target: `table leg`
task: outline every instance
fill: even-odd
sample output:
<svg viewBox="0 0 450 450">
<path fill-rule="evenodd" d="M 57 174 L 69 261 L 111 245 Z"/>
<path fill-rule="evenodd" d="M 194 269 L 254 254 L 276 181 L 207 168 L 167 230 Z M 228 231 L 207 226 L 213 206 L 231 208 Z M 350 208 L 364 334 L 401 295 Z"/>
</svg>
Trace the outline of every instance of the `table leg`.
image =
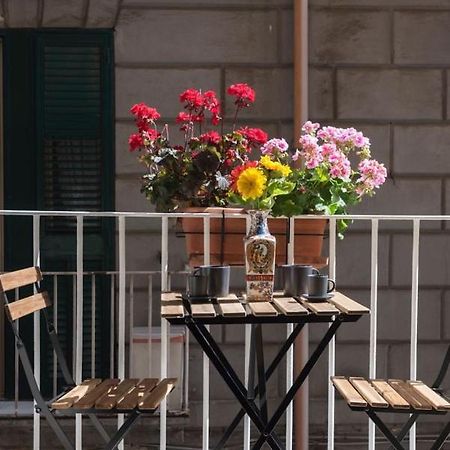
<svg viewBox="0 0 450 450">
<path fill-rule="evenodd" d="M 265 434 L 265 441 L 268 442 L 272 449 L 283 450 L 284 447 L 276 433 L 272 431 L 265 433 L 265 424 L 262 419 L 259 411 L 254 402 L 247 398 L 247 391 L 227 359 L 203 324 L 195 323 L 191 318 L 187 320 L 187 326 L 222 377 L 250 418 L 260 432 Z"/>
<path fill-rule="evenodd" d="M 284 413 L 287 407 L 293 399 L 298 390 L 306 379 L 338 329 L 342 322 L 339 320 L 335 320 L 328 329 L 324 337 L 318 345 L 313 353 L 308 360 L 300 373 L 275 412 L 269 421 L 264 431 L 252 449 L 257 450 L 261 449 L 262 445 L 267 441 L 267 435 L 273 430 Z"/>
<path fill-rule="evenodd" d="M 255 346 L 257 362 L 258 377 L 259 397 L 259 403 L 262 419 L 267 426 L 268 414 L 266 392 L 266 379 L 265 375 L 264 354 L 263 350 L 262 327 L 260 323 L 255 326 Z"/>
<path fill-rule="evenodd" d="M 266 380 L 269 380 L 271 376 L 274 372 L 285 355 L 294 342 L 297 337 L 305 325 L 305 323 L 300 323 L 296 325 L 293 331 L 285 342 L 283 343 L 278 352 L 268 367 L 265 373 Z M 225 432 L 222 438 L 219 442 L 215 447 L 215 450 L 219 450 L 223 449 L 226 443 L 234 431 L 237 427 L 244 416 L 246 411 L 242 408 L 236 415 L 230 425 Z M 254 388 L 255 396 L 259 391 L 259 385 Z M 252 333 L 253 329 L 254 325 L 252 325 Z M 253 338 L 251 342 L 253 343 Z"/>
</svg>

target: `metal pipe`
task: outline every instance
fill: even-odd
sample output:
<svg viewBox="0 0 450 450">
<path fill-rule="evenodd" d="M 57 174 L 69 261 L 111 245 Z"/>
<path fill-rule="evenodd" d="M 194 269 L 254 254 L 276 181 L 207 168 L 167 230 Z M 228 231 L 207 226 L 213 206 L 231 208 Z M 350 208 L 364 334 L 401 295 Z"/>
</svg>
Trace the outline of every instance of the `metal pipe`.
<svg viewBox="0 0 450 450">
<path fill-rule="evenodd" d="M 293 53 L 294 75 L 294 137 L 296 143 L 300 136 L 300 124 L 308 119 L 308 0 L 294 0 L 294 6 L 293 10 L 294 20 Z M 295 450 L 307 450 L 309 441 L 308 400 L 308 385 L 306 381 L 295 397 L 294 408 Z M 299 374 L 301 369 L 307 361 L 309 350 L 309 340 L 307 326 L 299 336 L 295 344 L 294 353 L 294 372 L 296 377 Z"/>
</svg>

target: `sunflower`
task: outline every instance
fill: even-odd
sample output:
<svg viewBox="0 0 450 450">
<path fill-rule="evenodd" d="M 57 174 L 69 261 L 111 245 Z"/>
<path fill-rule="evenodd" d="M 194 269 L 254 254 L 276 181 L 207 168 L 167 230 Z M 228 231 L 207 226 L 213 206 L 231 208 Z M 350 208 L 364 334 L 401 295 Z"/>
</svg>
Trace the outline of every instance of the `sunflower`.
<svg viewBox="0 0 450 450">
<path fill-rule="evenodd" d="M 266 155 L 261 157 L 260 162 L 262 166 L 268 170 L 276 171 L 280 173 L 283 177 L 286 177 L 291 174 L 292 171 L 291 171 L 290 167 L 279 162 L 273 161 L 271 160 L 270 156 Z"/>
<path fill-rule="evenodd" d="M 237 188 L 238 192 L 242 197 L 245 201 L 249 199 L 251 200 L 255 200 L 262 196 L 266 187 L 267 179 L 263 172 L 256 167 L 251 167 L 244 170 L 240 175 L 237 181 Z"/>
</svg>

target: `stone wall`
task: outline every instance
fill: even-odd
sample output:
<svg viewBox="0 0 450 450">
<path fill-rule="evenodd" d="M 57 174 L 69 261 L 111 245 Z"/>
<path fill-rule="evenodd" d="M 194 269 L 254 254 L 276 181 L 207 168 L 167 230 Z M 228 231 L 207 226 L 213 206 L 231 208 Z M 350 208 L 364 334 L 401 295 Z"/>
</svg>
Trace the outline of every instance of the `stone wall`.
<svg viewBox="0 0 450 450">
<path fill-rule="evenodd" d="M 378 195 L 354 211 L 362 213 L 405 214 L 450 214 L 449 188 L 450 142 L 448 83 L 450 71 L 450 0 L 310 0 L 310 117 L 323 123 L 360 128 L 372 139 L 374 156 L 386 163 L 391 177 Z M 140 166 L 127 151 L 127 137 L 134 127 L 127 111 L 134 102 L 145 101 L 160 109 L 164 121 L 172 125 L 178 109 L 177 93 L 190 86 L 217 90 L 223 97 L 227 85 L 238 81 L 251 83 L 257 90 L 256 106 L 243 114 L 243 123 L 266 128 L 272 136 L 279 135 L 291 138 L 293 134 L 292 111 L 292 0 L 190 0 L 58 1 L 6 0 L 1 3 L 6 26 L 50 26 L 115 27 L 116 93 L 116 209 L 123 211 L 150 211 L 150 206 L 139 192 Z M 378 377 L 409 377 L 409 357 L 411 257 L 411 224 L 384 221 L 380 226 L 379 258 Z M 426 381 L 430 381 L 450 340 L 449 225 L 429 221 L 422 223 L 419 326 L 419 376 Z M 337 278 L 339 289 L 369 305 L 370 295 L 370 237 L 368 224 L 355 223 L 343 241 L 338 242 Z M 344 327 L 337 337 L 337 373 L 366 375 L 368 371 L 369 320 Z M 149 269 L 159 267 L 159 225 L 132 221 L 127 229 L 128 269 Z M 319 364 L 311 381 L 311 422 L 319 431 L 324 431 L 326 422 L 326 361 L 325 357 Z M 211 424 L 224 425 L 236 408 L 234 400 L 211 368 Z M 192 343 L 190 385 L 191 426 L 201 425 L 201 351 Z M 243 359 L 243 329 L 227 327 L 215 331 L 226 351 L 241 370 Z M 352 413 L 338 401 L 337 425 L 351 425 L 365 433 L 366 416 Z M 184 268 L 183 241 L 171 240 L 170 269 Z M 269 397 L 279 397 L 284 388 L 284 372 L 280 370 L 269 387 Z M 285 330 L 279 327 L 268 337 L 267 354 L 273 353 L 276 343 L 284 337 Z M 322 331 L 315 327 L 311 329 L 312 346 Z"/>
</svg>

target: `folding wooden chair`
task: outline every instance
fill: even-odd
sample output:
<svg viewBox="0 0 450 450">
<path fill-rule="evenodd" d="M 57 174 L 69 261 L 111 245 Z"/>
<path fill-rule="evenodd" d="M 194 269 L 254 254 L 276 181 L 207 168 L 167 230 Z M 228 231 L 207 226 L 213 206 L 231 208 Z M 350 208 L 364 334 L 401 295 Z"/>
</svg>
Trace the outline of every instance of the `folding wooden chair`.
<svg viewBox="0 0 450 450">
<path fill-rule="evenodd" d="M 444 415 L 450 412 L 450 396 L 442 391 L 441 385 L 447 373 L 450 362 L 450 346 L 449 346 L 438 374 L 433 384 L 429 387 L 420 381 L 400 380 L 393 379 L 385 380 L 376 379 L 376 380 L 365 379 L 361 377 L 346 377 L 338 376 L 330 378 L 333 384 L 352 410 L 366 412 L 371 419 L 392 445 L 396 449 L 400 450 L 405 449 L 401 442 L 405 437 L 412 426 L 421 415 L 429 414 L 434 415 Z M 397 435 L 392 432 L 381 419 L 377 413 L 386 413 L 384 412 L 407 414 L 411 416 Z M 442 448 L 450 434 L 450 420 L 429 449 L 438 450 Z"/>
<path fill-rule="evenodd" d="M 151 378 L 141 380 L 137 379 L 104 379 L 87 379 L 77 386 L 69 370 L 52 323 L 46 309 L 50 304 L 48 293 L 40 291 L 39 282 L 43 279 L 39 267 L 31 267 L 24 269 L 0 275 L 0 291 L 4 293 L 5 310 L 15 336 L 16 346 L 27 380 L 36 403 L 36 411 L 44 416 L 66 450 L 76 449 L 74 445 L 62 429 L 55 417 L 61 415 L 86 414 L 90 419 L 106 443 L 104 448 L 110 450 L 115 449 L 132 427 L 141 414 L 155 412 L 165 397 L 171 392 L 175 385 L 176 379 L 169 378 L 161 381 Z M 66 389 L 54 399 L 49 402 L 45 401 L 34 376 L 32 365 L 20 335 L 16 321 L 20 318 L 39 310 L 42 310 L 50 340 L 54 349 L 64 380 L 67 385 Z M 98 419 L 97 415 L 115 415 L 122 413 L 128 415 L 121 427 L 110 437 Z M 7 292 L 31 284 L 35 287 L 36 294 L 13 302 L 8 300 Z"/>
</svg>

